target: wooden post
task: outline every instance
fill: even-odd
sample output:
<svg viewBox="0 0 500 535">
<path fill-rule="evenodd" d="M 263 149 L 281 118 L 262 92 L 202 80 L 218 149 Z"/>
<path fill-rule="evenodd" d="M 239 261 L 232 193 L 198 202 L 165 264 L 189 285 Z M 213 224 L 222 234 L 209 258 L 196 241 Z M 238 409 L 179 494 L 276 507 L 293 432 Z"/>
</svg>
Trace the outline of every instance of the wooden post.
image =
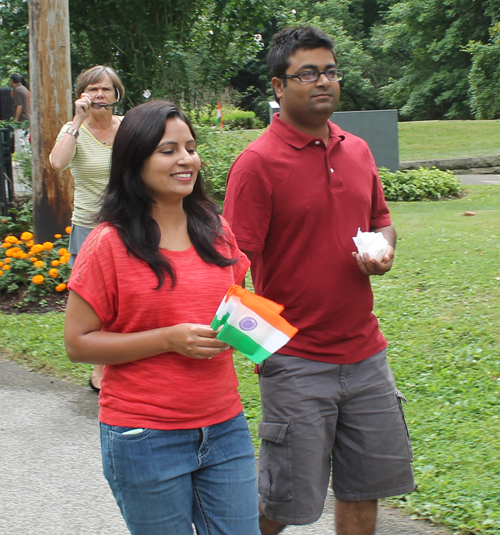
<svg viewBox="0 0 500 535">
<path fill-rule="evenodd" d="M 70 62 L 69 13 L 68 0 L 29 0 L 29 19 L 30 37 L 29 41 L 30 83 L 32 114 L 31 118 L 34 227 L 35 240 L 39 243 L 53 240 L 55 233 L 63 233 L 66 226 L 70 225 L 73 194 L 73 181 L 69 171 L 57 172 L 50 166 L 49 155 L 61 126 L 72 118 L 71 70 Z"/>
</svg>

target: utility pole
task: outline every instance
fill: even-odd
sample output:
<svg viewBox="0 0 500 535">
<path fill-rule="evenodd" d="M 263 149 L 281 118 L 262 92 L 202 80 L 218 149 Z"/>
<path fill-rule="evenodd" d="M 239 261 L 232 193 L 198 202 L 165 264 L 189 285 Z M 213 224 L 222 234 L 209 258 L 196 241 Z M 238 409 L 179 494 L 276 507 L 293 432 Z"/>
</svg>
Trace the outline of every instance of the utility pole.
<svg viewBox="0 0 500 535">
<path fill-rule="evenodd" d="M 29 0 L 29 53 L 30 67 L 32 158 L 34 228 L 35 240 L 39 243 L 46 241 L 53 241 L 54 234 L 63 232 L 70 223 L 73 198 L 73 182 L 69 170 L 57 172 L 50 166 L 49 155 L 61 126 L 71 119 L 72 107 L 69 25 L 69 7 L 68 0 Z"/>
</svg>

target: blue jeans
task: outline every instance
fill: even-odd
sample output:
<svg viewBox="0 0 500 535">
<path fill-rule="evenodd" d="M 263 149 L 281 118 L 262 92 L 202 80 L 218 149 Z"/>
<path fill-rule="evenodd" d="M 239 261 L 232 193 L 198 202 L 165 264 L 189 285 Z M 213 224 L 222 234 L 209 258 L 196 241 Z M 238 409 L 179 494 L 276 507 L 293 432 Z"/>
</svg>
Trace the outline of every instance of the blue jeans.
<svg viewBox="0 0 500 535">
<path fill-rule="evenodd" d="M 260 535 L 258 524 L 258 499 L 254 453 L 244 413 L 225 422 L 200 429 L 176 430 L 155 430 L 149 429 L 124 435 L 130 428 L 101 424 L 101 442 L 104 473 L 130 531 L 134 535 L 192 535 L 193 523 L 199 535 Z"/>
</svg>

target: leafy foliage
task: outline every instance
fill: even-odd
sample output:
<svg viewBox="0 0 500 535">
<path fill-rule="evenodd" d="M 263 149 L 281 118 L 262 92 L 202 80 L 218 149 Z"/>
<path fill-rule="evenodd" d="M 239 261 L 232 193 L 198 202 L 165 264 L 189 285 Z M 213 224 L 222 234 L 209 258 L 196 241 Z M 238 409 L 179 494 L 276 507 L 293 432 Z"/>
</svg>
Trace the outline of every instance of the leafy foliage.
<svg viewBox="0 0 500 535">
<path fill-rule="evenodd" d="M 476 42 L 469 45 L 466 50 L 472 55 L 472 66 L 469 74 L 470 94 L 470 105 L 476 119 L 492 119 L 500 117 L 500 93 L 498 89 L 500 86 L 500 43 L 481 44 Z"/>
<path fill-rule="evenodd" d="M 175 101 L 189 110 L 202 104 L 214 104 L 218 100 L 217 95 L 227 83 L 229 78 L 239 67 L 242 60 L 253 56 L 261 47 L 253 37 L 253 28 L 256 22 L 267 15 L 267 5 L 257 1 L 231 0 L 204 1 L 196 0 L 109 0 L 102 2 L 91 0 L 71 2 L 70 9 L 73 46 L 73 71 L 77 72 L 93 64 L 104 63 L 113 65 L 122 77 L 127 91 L 126 108 L 142 103 L 144 91 L 149 90 L 153 98 L 164 98 Z M 95 13 L 99 13 L 100 25 L 95 25 Z"/>
<path fill-rule="evenodd" d="M 466 119 L 471 117 L 469 105 L 469 73 L 472 64 L 471 57 L 465 48 L 470 40 L 485 44 L 489 38 L 489 28 L 494 24 L 498 11 L 493 1 L 463 0 L 406 0 L 392 5 L 384 18 L 384 23 L 373 28 L 373 46 L 378 47 L 383 51 L 387 60 L 392 59 L 400 68 L 380 91 L 390 105 L 399 108 L 402 116 L 407 119 L 416 120 L 448 118 L 453 119 Z"/>
<path fill-rule="evenodd" d="M 498 26 L 500 22 L 500 3 L 496 0 L 316 0 L 206 0 L 86 0 L 71 0 L 70 5 L 72 67 L 74 75 L 94 64 L 105 63 L 114 66 L 123 78 L 127 91 L 123 111 L 144 101 L 147 90 L 153 97 L 173 100 L 189 111 L 207 105 L 213 109 L 224 87 L 233 82 L 242 96 L 239 105 L 256 113 L 262 121 L 268 119 L 267 101 L 273 98 L 266 67 L 267 48 L 274 32 L 286 24 L 314 24 L 334 37 L 340 66 L 346 73 L 339 110 L 399 108 L 403 118 L 411 120 L 489 118 L 500 117 L 497 90 L 500 74 L 498 69 Z M 6 82 L 9 73 L 16 71 L 26 75 L 28 71 L 28 4 L 26 0 L 0 1 L 0 49 L 3 59 L 0 69 L 0 80 Z M 95 25 L 97 12 L 100 23 Z"/>
<path fill-rule="evenodd" d="M 421 167 L 415 170 L 398 171 L 393 173 L 384 168 L 379 169 L 379 173 L 384 190 L 384 194 L 387 200 L 394 201 L 407 201 L 438 200 L 445 197 L 456 196 L 460 193 L 460 183 L 452 172 L 439 170 L 434 167 L 430 169 Z"/>
<path fill-rule="evenodd" d="M 0 81 L 3 85 L 7 85 L 10 74 L 14 73 L 18 73 L 28 78 L 29 37 L 28 16 L 28 0 L 9 0 L 9 2 L 0 1 L 0 54 L 2 58 L 0 65 Z"/>
<path fill-rule="evenodd" d="M 224 128 L 230 130 L 253 129 L 261 128 L 264 126 L 261 120 L 257 118 L 256 114 L 251 111 L 244 110 L 237 108 L 223 109 L 223 116 Z M 215 113 L 199 113 L 197 119 L 202 124 L 216 126 L 217 124 L 217 119 Z"/>
<path fill-rule="evenodd" d="M 26 230 L 32 231 L 33 224 L 32 201 L 20 202 L 19 207 L 14 208 L 10 208 L 8 216 L 0 216 L 0 238 L 13 234 L 20 234 Z"/>
<path fill-rule="evenodd" d="M 236 158 L 247 146 L 251 138 L 244 132 L 221 132 L 219 128 L 215 127 L 197 127 L 198 137 L 198 142 L 197 149 L 206 168 L 206 182 L 207 188 L 210 194 L 218 203 L 222 204 L 225 194 L 227 175 L 232 164 Z"/>
</svg>

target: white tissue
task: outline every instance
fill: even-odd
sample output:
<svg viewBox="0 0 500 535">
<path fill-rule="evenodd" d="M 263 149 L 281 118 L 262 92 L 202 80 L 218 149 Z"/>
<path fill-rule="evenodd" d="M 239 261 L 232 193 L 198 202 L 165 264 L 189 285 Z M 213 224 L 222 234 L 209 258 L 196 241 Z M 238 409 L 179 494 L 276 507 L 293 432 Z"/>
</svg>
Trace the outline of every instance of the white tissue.
<svg viewBox="0 0 500 535">
<path fill-rule="evenodd" d="M 369 257 L 375 259 L 380 262 L 388 248 L 388 242 L 380 232 L 361 232 L 360 228 L 358 228 L 357 236 L 352 238 L 358 250 L 358 254 L 368 253 Z"/>
</svg>

